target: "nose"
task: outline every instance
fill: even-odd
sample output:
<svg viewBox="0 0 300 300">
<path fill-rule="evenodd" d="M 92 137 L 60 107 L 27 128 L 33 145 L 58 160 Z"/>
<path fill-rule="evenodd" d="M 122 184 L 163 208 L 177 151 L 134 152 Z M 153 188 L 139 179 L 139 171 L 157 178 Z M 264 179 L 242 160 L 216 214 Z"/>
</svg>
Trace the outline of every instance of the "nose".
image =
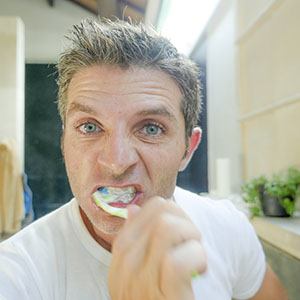
<svg viewBox="0 0 300 300">
<path fill-rule="evenodd" d="M 124 136 L 121 132 L 112 134 L 103 141 L 102 142 L 99 151 L 97 162 L 103 171 L 103 168 L 115 177 L 123 175 L 137 163 L 139 155 L 138 155 L 136 147 L 133 144 L 129 137 Z"/>
</svg>

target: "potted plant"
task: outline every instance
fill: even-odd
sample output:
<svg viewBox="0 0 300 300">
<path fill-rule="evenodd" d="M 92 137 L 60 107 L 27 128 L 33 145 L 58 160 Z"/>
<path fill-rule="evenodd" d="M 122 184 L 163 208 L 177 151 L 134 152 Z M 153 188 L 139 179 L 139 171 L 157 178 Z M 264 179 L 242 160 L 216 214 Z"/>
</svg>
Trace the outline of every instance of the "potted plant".
<svg viewBox="0 0 300 300">
<path fill-rule="evenodd" d="M 248 205 L 251 213 L 254 216 L 262 215 L 262 213 L 267 216 L 286 217 L 292 216 L 295 210 L 295 204 L 300 192 L 300 172 L 297 168 L 291 167 L 286 172 L 275 174 L 268 180 L 264 175 L 253 179 L 242 186 L 243 198 Z"/>
<path fill-rule="evenodd" d="M 253 179 L 246 182 L 242 187 L 242 196 L 244 200 L 248 205 L 250 212 L 252 216 L 260 216 L 262 213 L 261 201 L 263 192 L 264 191 L 264 187 L 268 179 L 264 176 L 259 176 L 261 177 L 253 178 Z"/>
</svg>

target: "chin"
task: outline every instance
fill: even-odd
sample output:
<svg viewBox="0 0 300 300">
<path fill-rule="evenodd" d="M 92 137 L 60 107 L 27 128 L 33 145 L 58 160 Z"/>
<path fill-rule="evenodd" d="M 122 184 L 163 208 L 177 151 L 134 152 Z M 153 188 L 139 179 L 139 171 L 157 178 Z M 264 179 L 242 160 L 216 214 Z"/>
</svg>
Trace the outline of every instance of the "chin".
<svg viewBox="0 0 300 300">
<path fill-rule="evenodd" d="M 108 215 L 107 213 L 103 212 L 103 214 L 95 216 L 93 217 L 95 218 L 90 218 L 90 220 L 93 226 L 95 231 L 97 234 L 101 235 L 101 233 L 107 235 L 115 235 L 119 232 L 125 221 L 125 220 L 122 219 L 118 217 Z"/>
<path fill-rule="evenodd" d="M 109 236 L 116 235 L 124 224 L 125 220 L 117 217 L 112 216 L 105 212 L 100 208 L 94 205 L 89 201 L 77 201 L 80 207 L 83 214 L 83 220 L 87 228 L 91 233 L 91 226 L 96 234 L 100 236 Z"/>
</svg>

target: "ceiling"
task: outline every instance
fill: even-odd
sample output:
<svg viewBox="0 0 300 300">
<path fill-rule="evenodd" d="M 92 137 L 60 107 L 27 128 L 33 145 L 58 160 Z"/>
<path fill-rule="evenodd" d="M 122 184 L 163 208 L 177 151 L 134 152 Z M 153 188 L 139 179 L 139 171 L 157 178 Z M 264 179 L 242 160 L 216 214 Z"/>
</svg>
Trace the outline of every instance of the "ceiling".
<svg viewBox="0 0 300 300">
<path fill-rule="evenodd" d="M 109 18 L 113 16 L 116 16 L 122 19 L 130 19 L 138 21 L 145 21 L 146 12 L 148 5 L 152 0 L 69 0 L 95 14 L 100 16 Z M 55 2 L 60 0 L 48 0 L 49 6 L 55 6 Z"/>
</svg>

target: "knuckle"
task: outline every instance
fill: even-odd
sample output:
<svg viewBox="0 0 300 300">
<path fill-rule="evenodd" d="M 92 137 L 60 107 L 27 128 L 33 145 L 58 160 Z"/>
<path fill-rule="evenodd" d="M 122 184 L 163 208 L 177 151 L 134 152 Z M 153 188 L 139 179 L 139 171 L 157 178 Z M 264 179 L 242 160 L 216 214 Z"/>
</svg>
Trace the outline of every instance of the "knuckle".
<svg viewBox="0 0 300 300">
<path fill-rule="evenodd" d="M 165 199 L 162 199 L 164 198 L 157 196 L 155 196 L 150 198 L 149 199 L 145 206 L 146 206 L 150 207 L 149 206 L 153 208 L 158 209 L 162 206 L 164 205 Z"/>
<path fill-rule="evenodd" d="M 163 213 L 161 214 L 160 214 L 156 221 L 153 233 L 155 237 L 160 238 L 164 238 L 164 237 L 169 235 L 171 230 L 172 232 L 174 229 L 175 224 L 174 217 L 171 215 L 167 213 Z"/>
<path fill-rule="evenodd" d="M 169 252 L 170 253 L 166 253 L 163 259 L 162 264 L 162 269 L 165 274 L 174 275 L 179 274 L 183 271 L 184 267 L 181 261 L 176 259 L 176 258 L 173 254 Z"/>
<path fill-rule="evenodd" d="M 200 245 L 200 243 L 202 240 L 202 236 L 200 231 L 194 226 L 194 237 L 195 241 L 197 241 Z"/>
<path fill-rule="evenodd" d="M 159 196 L 156 196 L 149 198 L 145 206 L 148 209 L 156 212 L 157 213 L 162 213 L 167 211 L 171 212 L 175 210 L 175 209 L 179 209 L 178 205 L 175 203 L 169 200 Z"/>
<path fill-rule="evenodd" d="M 197 259 L 197 264 L 199 273 L 203 273 L 207 268 L 207 256 L 204 249 L 202 244 L 198 241 L 194 240 L 190 242 L 192 243 L 194 248 L 193 252 L 194 252 L 193 256 Z"/>
</svg>

